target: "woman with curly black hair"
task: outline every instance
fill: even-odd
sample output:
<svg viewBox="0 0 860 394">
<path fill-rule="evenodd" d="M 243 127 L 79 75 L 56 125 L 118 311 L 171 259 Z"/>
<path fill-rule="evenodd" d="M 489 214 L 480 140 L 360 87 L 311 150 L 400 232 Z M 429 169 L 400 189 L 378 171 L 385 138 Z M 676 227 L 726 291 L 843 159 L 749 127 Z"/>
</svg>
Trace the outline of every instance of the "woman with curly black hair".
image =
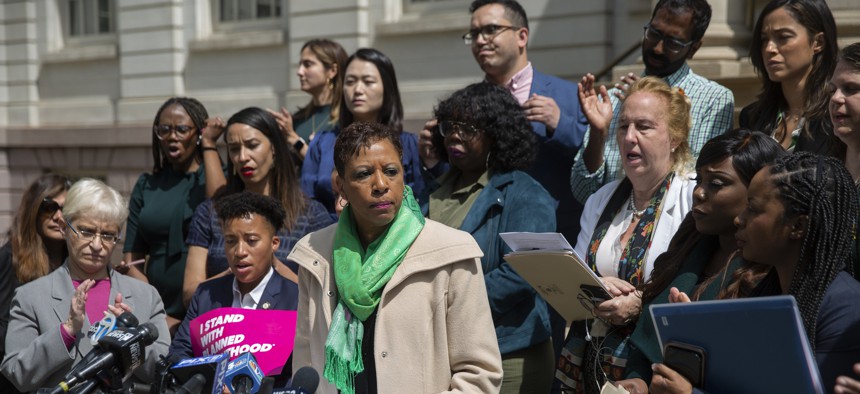
<svg viewBox="0 0 860 394">
<path fill-rule="evenodd" d="M 451 169 L 435 181 L 425 211 L 429 208 L 429 218 L 470 233 L 481 247 L 484 255 L 481 259 L 488 295 L 504 369 L 502 392 L 549 392 L 554 365 L 548 309 L 545 301 L 501 258 L 510 251 L 497 235 L 502 232 L 555 232 L 556 223 L 553 199 L 543 187 L 523 171 L 535 158 L 535 137 L 528 120 L 513 96 L 503 88 L 483 81 L 461 89 L 439 104 L 434 113 L 439 125 L 433 141 L 439 155 L 451 164 Z"/>
</svg>

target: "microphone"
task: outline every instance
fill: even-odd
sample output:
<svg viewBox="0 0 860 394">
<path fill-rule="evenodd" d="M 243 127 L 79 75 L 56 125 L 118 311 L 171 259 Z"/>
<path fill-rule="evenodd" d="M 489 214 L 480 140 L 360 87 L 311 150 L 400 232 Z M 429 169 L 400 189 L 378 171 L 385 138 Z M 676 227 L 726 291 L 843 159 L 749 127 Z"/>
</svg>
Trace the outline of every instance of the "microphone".
<svg viewBox="0 0 860 394">
<path fill-rule="evenodd" d="M 262 379 L 264 375 L 252 353 L 245 352 L 229 363 L 224 379 L 232 394 L 245 394 L 256 393 L 259 389 Z"/>
<path fill-rule="evenodd" d="M 319 384 L 319 375 L 312 367 L 306 366 L 297 370 L 288 383 L 287 388 L 281 393 L 286 394 L 312 394 L 316 392 Z"/>
<path fill-rule="evenodd" d="M 206 356 L 183 360 L 173 365 L 170 369 L 170 373 L 176 378 L 177 382 L 182 384 L 190 393 L 192 389 L 200 390 L 196 393 L 206 392 L 204 393 L 220 394 L 222 390 L 223 381 L 229 358 L 228 354 L 215 354 L 217 355 Z M 196 387 L 198 383 L 188 383 L 192 381 L 197 382 L 205 382 L 198 388 Z"/>
<path fill-rule="evenodd" d="M 57 394 L 66 392 L 79 383 L 84 382 L 94 377 L 100 372 L 109 369 L 112 375 L 125 375 L 139 366 L 144 362 L 145 358 L 144 348 L 154 342 L 158 336 L 157 328 L 151 323 L 145 323 L 136 328 L 120 328 L 106 334 L 98 343 L 98 348 L 93 349 L 85 358 L 90 360 L 80 368 L 74 369 L 52 392 Z M 94 352 L 96 356 L 90 357 Z"/>
<path fill-rule="evenodd" d="M 275 380 L 274 377 L 268 376 L 262 379 L 259 390 L 256 394 L 273 394 Z"/>
<path fill-rule="evenodd" d="M 200 394 L 203 390 L 207 382 L 206 378 L 201 374 L 198 373 L 191 376 L 191 378 L 186 382 L 177 390 L 176 389 L 175 394 Z"/>
</svg>

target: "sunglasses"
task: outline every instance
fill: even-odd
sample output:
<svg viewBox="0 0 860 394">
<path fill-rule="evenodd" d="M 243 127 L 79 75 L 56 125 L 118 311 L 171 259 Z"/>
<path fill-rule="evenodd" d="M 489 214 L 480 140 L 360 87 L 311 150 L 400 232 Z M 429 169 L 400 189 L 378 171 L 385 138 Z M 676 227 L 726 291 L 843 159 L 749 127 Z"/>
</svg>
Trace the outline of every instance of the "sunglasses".
<svg viewBox="0 0 860 394">
<path fill-rule="evenodd" d="M 61 211 L 64 207 L 58 203 L 54 200 L 50 198 L 44 198 L 40 204 L 39 209 L 39 213 L 53 213 L 57 211 Z"/>
</svg>

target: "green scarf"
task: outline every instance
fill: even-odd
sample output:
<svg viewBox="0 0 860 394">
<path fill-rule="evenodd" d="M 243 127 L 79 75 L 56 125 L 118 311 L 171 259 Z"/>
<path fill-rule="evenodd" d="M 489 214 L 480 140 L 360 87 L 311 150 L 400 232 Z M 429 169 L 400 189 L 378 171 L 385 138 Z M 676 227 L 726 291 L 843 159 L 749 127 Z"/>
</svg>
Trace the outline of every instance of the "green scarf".
<svg viewBox="0 0 860 394">
<path fill-rule="evenodd" d="M 366 251 L 362 248 L 351 211 L 351 207 L 347 206 L 340 215 L 333 245 L 333 262 L 335 279 L 339 294 L 339 301 L 334 312 L 325 345 L 325 363 L 323 376 L 338 387 L 344 394 L 355 394 L 354 376 L 364 370 L 361 354 L 364 326 L 363 322 L 373 313 L 380 301 L 382 292 L 424 225 L 424 218 L 409 186 L 405 186 L 401 208 L 386 231 L 368 246 Z"/>
</svg>

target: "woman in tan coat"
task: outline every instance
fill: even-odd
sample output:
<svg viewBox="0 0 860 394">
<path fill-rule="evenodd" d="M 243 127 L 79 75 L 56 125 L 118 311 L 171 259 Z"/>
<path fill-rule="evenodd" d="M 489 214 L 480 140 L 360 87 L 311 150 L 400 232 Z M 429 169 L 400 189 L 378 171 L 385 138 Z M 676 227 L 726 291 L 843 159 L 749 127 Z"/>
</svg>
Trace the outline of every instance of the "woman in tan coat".
<svg viewBox="0 0 860 394">
<path fill-rule="evenodd" d="M 293 364 L 294 370 L 309 365 L 323 374 L 320 393 L 343 393 L 498 392 L 502 377 L 500 356 L 480 265 L 481 249 L 469 235 L 424 218 L 409 188 L 403 184 L 400 141 L 396 133 L 379 124 L 358 122 L 343 130 L 335 146 L 336 184 L 348 203 L 337 224 L 306 236 L 296 246 L 289 259 L 299 264 L 299 303 Z"/>
</svg>

